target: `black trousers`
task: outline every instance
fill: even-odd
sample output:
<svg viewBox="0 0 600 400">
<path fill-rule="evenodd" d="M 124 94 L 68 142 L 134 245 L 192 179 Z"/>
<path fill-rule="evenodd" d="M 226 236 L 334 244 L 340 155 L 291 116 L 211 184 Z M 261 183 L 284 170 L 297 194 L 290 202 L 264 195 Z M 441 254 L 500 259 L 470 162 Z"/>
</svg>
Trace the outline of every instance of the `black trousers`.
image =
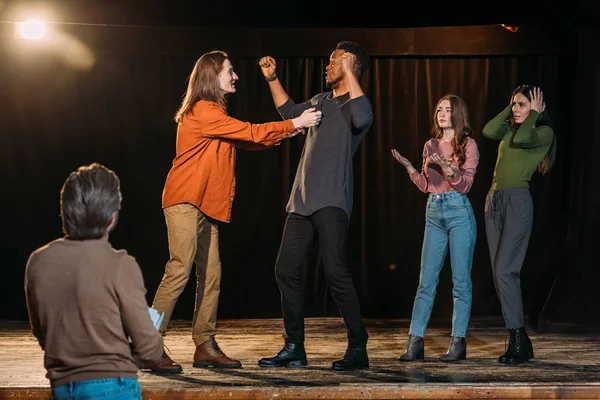
<svg viewBox="0 0 600 400">
<path fill-rule="evenodd" d="M 283 318 L 287 343 L 303 343 L 305 339 L 304 314 L 304 292 L 303 271 L 306 259 L 316 235 L 321 253 L 325 277 L 334 300 L 347 328 L 348 348 L 366 348 L 368 335 L 362 319 L 358 296 L 350 273 L 347 267 L 348 216 L 344 210 L 336 207 L 325 207 L 308 216 L 290 213 L 287 218 L 275 268 L 276 277 L 281 295 Z"/>
</svg>

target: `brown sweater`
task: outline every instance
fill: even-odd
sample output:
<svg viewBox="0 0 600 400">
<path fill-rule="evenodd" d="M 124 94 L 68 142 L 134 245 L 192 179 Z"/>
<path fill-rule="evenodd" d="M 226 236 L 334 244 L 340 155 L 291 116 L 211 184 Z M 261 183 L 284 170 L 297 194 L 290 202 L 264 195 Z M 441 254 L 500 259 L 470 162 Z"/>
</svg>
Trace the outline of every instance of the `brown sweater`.
<svg viewBox="0 0 600 400">
<path fill-rule="evenodd" d="M 148 306 L 145 296 L 146 290 L 139 265 L 125 250 L 114 250 L 105 238 L 96 240 L 76 241 L 65 239 L 58 239 L 38 249 L 31 254 L 26 267 L 25 278 L 25 293 L 32 331 L 44 351 L 44 365 L 47 370 L 46 376 L 53 387 L 76 381 L 117 377 L 136 377 L 138 370 L 134 357 L 145 363 L 159 360 L 163 352 L 163 339 L 153 325 L 148 312 Z"/>
</svg>

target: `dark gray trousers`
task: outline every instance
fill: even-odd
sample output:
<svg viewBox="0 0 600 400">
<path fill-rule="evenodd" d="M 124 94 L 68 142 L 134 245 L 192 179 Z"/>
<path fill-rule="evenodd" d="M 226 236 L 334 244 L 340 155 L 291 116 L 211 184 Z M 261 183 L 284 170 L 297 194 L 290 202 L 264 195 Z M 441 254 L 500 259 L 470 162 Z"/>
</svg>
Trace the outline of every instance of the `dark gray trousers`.
<svg viewBox="0 0 600 400">
<path fill-rule="evenodd" d="M 485 208 L 485 226 L 495 287 L 499 298 L 506 327 L 510 329 L 525 327 L 525 322 L 520 281 L 520 274 L 527 250 L 533 223 L 533 204 L 529 188 L 507 188 L 509 189 L 490 190 L 486 197 Z"/>
</svg>

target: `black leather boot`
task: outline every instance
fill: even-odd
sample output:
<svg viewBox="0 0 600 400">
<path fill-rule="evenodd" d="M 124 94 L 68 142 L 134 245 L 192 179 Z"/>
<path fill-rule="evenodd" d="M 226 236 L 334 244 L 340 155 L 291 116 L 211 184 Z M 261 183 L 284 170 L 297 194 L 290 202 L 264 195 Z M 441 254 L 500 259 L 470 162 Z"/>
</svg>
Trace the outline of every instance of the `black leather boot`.
<svg viewBox="0 0 600 400">
<path fill-rule="evenodd" d="M 424 342 L 423 337 L 419 336 L 409 335 L 408 343 L 406 351 L 397 359 L 400 361 L 424 361 Z"/>
<path fill-rule="evenodd" d="M 269 358 L 263 358 L 258 361 L 258 365 L 264 367 L 275 367 L 292 366 L 294 367 L 307 365 L 307 359 L 305 349 L 303 343 L 286 343 L 276 356 Z"/>
<path fill-rule="evenodd" d="M 509 350 L 507 350 L 506 354 L 499 358 L 500 363 L 515 365 L 513 364 L 520 364 L 530 360 L 534 357 L 532 343 L 526 332 L 524 327 L 511 329 L 511 337 L 513 337 L 512 348 L 509 343 Z"/>
<path fill-rule="evenodd" d="M 369 368 L 369 361 L 367 351 L 365 348 L 348 348 L 343 358 L 332 363 L 332 370 L 345 371 L 361 369 Z"/>
<path fill-rule="evenodd" d="M 500 356 L 498 360 L 500 364 L 501 363 L 506 363 L 507 358 L 511 355 L 514 350 L 515 333 L 515 329 L 509 329 L 508 334 L 509 332 L 509 341 L 504 354 Z M 505 345 L 506 347 L 506 343 L 505 341 Z"/>
<path fill-rule="evenodd" d="M 447 353 L 440 358 L 441 361 L 450 362 L 461 360 L 466 360 L 466 354 L 467 346 L 465 337 L 458 337 L 452 336 L 450 344 Z"/>
</svg>

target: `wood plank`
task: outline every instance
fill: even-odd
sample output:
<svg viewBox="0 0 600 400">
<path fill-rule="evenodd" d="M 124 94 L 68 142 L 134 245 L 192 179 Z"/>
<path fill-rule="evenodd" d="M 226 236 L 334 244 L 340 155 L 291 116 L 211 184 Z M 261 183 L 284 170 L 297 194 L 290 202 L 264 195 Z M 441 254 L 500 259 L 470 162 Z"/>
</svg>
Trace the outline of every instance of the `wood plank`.
<svg viewBox="0 0 600 400">
<path fill-rule="evenodd" d="M 458 363 L 444 363 L 437 360 L 449 346 L 449 321 L 432 321 L 425 338 L 425 362 L 401 363 L 396 360 L 405 347 L 409 320 L 365 320 L 370 336 L 368 347 L 371 369 L 349 372 L 338 372 L 330 369 L 331 363 L 344 353 L 346 346 L 345 329 L 341 318 L 313 318 L 306 320 L 306 349 L 310 365 L 303 368 L 262 368 L 257 365 L 258 358 L 274 355 L 283 345 L 281 319 L 228 320 L 219 322 L 217 340 L 227 355 L 242 360 L 243 368 L 232 370 L 192 368 L 194 347 L 191 337 L 191 321 L 174 321 L 165 340 L 173 358 L 182 364 L 185 373 L 178 375 L 160 375 L 145 371 L 138 373 L 145 399 L 247 398 L 260 399 L 345 399 L 349 398 L 458 399 L 600 399 L 600 367 L 597 361 L 600 356 L 600 334 L 539 334 L 529 329 L 536 357 L 531 362 L 515 366 L 500 365 L 497 361 L 505 346 L 505 330 L 499 320 L 473 318 L 468 337 L 468 359 Z M 25 322 L 0 322 L 0 399 L 50 399 L 50 389 L 42 364 L 43 354 Z"/>
<path fill-rule="evenodd" d="M 508 388 L 495 386 L 477 386 L 461 388 L 402 385 L 378 385 L 354 387 L 300 387 L 278 388 L 269 387 L 261 388 L 244 387 L 236 388 L 226 388 L 215 386 L 184 390 L 172 389 L 143 389 L 143 398 L 149 400 L 158 400 L 221 399 L 226 398 L 234 400 L 243 399 L 311 399 L 402 399 L 406 400 L 429 399 L 433 400 L 462 399 L 466 400 L 515 399 L 571 399 L 575 400 L 596 399 L 600 398 L 600 385 L 583 386 L 579 385 L 550 385 L 542 387 L 518 386 Z M 0 389 L 0 399 L 25 400 L 52 400 L 50 389 L 46 388 L 32 389 Z"/>
</svg>

